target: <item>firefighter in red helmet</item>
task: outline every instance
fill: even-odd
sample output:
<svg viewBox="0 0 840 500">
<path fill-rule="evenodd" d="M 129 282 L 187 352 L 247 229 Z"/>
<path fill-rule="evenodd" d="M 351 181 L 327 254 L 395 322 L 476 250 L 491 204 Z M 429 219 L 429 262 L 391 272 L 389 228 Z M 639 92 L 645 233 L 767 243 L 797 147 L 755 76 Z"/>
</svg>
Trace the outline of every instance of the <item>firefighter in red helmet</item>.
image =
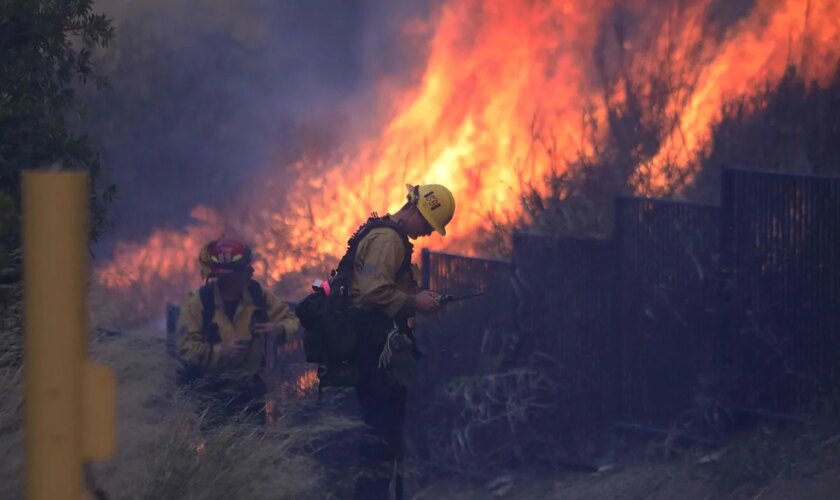
<svg viewBox="0 0 840 500">
<path fill-rule="evenodd" d="M 265 346 L 268 337 L 273 337 L 282 343 L 296 333 L 300 322 L 287 305 L 253 279 L 253 253 L 247 245 L 235 239 L 222 238 L 208 243 L 201 251 L 199 259 L 205 284 L 187 295 L 181 308 L 178 329 L 178 350 L 181 362 L 179 381 L 193 392 L 205 412 L 205 425 L 212 427 L 234 416 L 243 416 L 258 422 L 264 422 L 264 407 L 265 385 L 260 375 L 266 357 Z"/>
</svg>

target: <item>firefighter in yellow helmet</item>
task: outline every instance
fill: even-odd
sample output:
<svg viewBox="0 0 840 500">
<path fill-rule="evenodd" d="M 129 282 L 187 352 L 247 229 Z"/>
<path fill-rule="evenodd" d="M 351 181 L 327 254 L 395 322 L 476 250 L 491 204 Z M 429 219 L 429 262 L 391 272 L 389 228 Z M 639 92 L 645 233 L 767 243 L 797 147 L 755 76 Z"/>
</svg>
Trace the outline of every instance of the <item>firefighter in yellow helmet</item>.
<svg viewBox="0 0 840 500">
<path fill-rule="evenodd" d="M 274 337 L 280 342 L 286 341 L 299 330 L 299 320 L 286 304 L 252 278 L 253 274 L 251 248 L 238 240 L 224 238 L 212 241 L 202 248 L 199 258 L 205 285 L 190 293 L 182 304 L 178 328 L 178 351 L 182 364 L 178 381 L 189 388 L 205 414 L 205 428 L 217 425 L 232 417 L 248 417 L 259 423 L 264 421 L 264 397 L 266 389 L 260 373 L 265 361 L 266 337 Z"/>
<path fill-rule="evenodd" d="M 355 249 L 350 295 L 354 313 L 353 323 L 358 336 L 357 355 L 359 374 L 356 391 L 372 439 L 364 439 L 359 451 L 361 471 L 355 486 L 355 498 L 368 500 L 387 499 L 391 476 L 397 463 L 397 492 L 402 490 L 400 469 L 403 458 L 403 431 L 406 397 L 406 382 L 414 362 L 419 356 L 412 329 L 415 313 L 434 314 L 441 308 L 439 297 L 432 292 L 419 290 L 416 269 L 411 263 L 413 247 L 409 241 L 436 232 L 444 236 L 455 211 L 455 199 L 445 186 L 431 184 L 408 187 L 407 202 L 397 213 L 379 218 L 373 216 L 350 240 Z"/>
<path fill-rule="evenodd" d="M 407 185 L 408 191 L 408 202 L 405 208 L 411 209 L 411 205 L 416 206 L 417 210 L 422 216 L 428 225 L 426 229 L 431 228 L 442 236 L 446 235 L 445 227 L 451 220 L 454 214 L 455 208 L 455 199 L 451 192 L 445 187 L 441 185 L 427 185 L 415 186 Z M 432 234 L 430 232 L 419 235 L 422 236 Z"/>
</svg>

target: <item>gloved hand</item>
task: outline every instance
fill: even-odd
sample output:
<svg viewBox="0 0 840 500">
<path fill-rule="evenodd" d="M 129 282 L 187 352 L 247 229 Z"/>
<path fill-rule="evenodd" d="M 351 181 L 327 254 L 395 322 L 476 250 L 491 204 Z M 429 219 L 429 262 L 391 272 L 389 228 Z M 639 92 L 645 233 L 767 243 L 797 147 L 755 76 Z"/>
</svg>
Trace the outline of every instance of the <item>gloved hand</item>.
<svg viewBox="0 0 840 500">
<path fill-rule="evenodd" d="M 432 314 L 438 312 L 442 306 L 438 299 L 438 295 L 427 290 L 424 290 L 415 295 L 415 306 L 418 312 L 428 314 Z"/>
</svg>

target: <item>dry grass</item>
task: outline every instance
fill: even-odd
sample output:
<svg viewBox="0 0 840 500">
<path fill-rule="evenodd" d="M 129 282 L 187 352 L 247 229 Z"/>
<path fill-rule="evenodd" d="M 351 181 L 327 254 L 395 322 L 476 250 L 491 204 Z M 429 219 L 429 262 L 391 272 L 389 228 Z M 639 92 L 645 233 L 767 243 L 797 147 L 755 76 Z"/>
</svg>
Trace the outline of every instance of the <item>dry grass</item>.
<svg viewBox="0 0 840 500">
<path fill-rule="evenodd" d="M 292 402 L 282 409 L 277 422 L 270 428 L 263 429 L 238 423 L 227 425 L 211 436 L 204 436 L 206 450 L 199 460 L 194 449 L 202 439 L 198 431 L 198 418 L 182 395 L 174 389 L 174 363 L 165 356 L 163 343 L 148 336 L 125 335 L 94 344 L 91 357 L 116 368 L 120 388 L 118 407 L 120 446 L 116 459 L 95 469 L 103 488 L 114 498 L 149 499 L 172 498 L 220 499 L 239 498 L 323 498 L 324 470 L 313 456 L 331 441 L 330 437 L 357 426 L 355 422 L 324 410 L 315 417 L 302 422 L 300 416 L 308 412 L 308 402 Z"/>
<path fill-rule="evenodd" d="M 199 418 L 185 397 L 176 390 L 174 379 L 175 363 L 165 355 L 163 342 L 148 333 L 127 333 L 116 336 L 91 339 L 90 358 L 115 368 L 118 384 L 118 450 L 113 460 L 92 466 L 93 475 L 98 485 L 113 499 L 144 499 L 327 498 L 334 488 L 326 478 L 330 473 L 317 459 L 318 453 L 342 441 L 336 438 L 357 427 L 359 423 L 321 407 L 314 411 L 310 400 L 289 403 L 282 408 L 275 424 L 269 428 L 258 428 L 238 423 L 227 425 L 211 436 L 201 436 L 198 430 Z M 0 470 L 0 498 L 21 498 L 23 461 L 21 427 L 22 378 L 19 365 L 4 367 L 0 377 L 0 451 L 4 457 Z M 21 336 L 4 324 L 3 341 Z M 196 452 L 196 445 L 204 440 L 206 452 L 199 458 Z"/>
<path fill-rule="evenodd" d="M 648 499 L 667 500 L 678 498 L 684 500 L 727 499 L 731 500 L 834 499 L 840 486 L 840 434 L 836 423 L 813 421 L 801 428 L 772 428 L 764 426 L 735 437 L 726 447 L 716 453 L 710 453 L 708 449 L 687 450 L 681 458 L 668 460 L 636 450 L 634 455 L 625 457 L 616 467 L 604 472 L 585 474 L 562 471 L 512 470 L 492 470 L 480 480 L 451 479 L 437 482 L 414 495 L 414 499 L 470 499 L 503 498 L 509 499 L 560 498 L 567 500 L 610 498 L 616 500 Z"/>
<path fill-rule="evenodd" d="M 472 377 L 463 377 L 452 380 L 447 388 L 447 396 L 457 406 L 462 408 L 458 421 L 453 427 L 452 432 L 453 438 L 452 449 L 456 459 L 463 459 L 467 456 L 475 456 L 478 443 L 474 442 L 474 433 L 485 426 L 493 426 L 497 422 L 510 433 L 511 440 L 520 441 L 522 428 L 529 428 L 529 417 L 540 408 L 548 408 L 544 396 L 553 390 L 554 384 L 548 377 L 538 371 L 525 368 L 520 368 L 501 373 Z"/>
<path fill-rule="evenodd" d="M 21 430 L 22 384 L 21 370 L 2 368 L 0 372 L 0 453 L 3 458 L 0 462 L 0 498 L 21 498 L 22 486 L 22 479 L 21 475 L 23 460 L 23 447 Z"/>
<path fill-rule="evenodd" d="M 7 293 L 0 302 L 2 309 L 0 328 L 0 343 L 4 346 L 0 350 L 0 455 L 3 459 L 0 463 L 0 498 L 13 498 L 20 497 L 22 482 L 20 475 L 23 461 L 23 451 L 22 436 L 20 432 L 22 419 L 22 372 L 21 367 L 23 352 L 21 285 L 13 285 L 3 291 Z"/>
</svg>

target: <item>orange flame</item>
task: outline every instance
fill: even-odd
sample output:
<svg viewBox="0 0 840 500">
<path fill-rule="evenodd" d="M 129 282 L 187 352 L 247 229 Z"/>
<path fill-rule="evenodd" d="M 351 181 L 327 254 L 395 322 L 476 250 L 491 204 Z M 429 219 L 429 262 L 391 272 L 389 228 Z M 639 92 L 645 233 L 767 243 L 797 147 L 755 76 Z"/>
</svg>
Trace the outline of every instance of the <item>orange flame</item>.
<svg viewBox="0 0 840 500">
<path fill-rule="evenodd" d="M 264 408 L 265 416 L 267 425 L 273 425 L 275 422 L 275 416 L 276 404 L 272 398 L 268 397 L 265 403 Z"/>
<path fill-rule="evenodd" d="M 426 61 L 418 86 L 405 90 L 381 84 L 382 107 L 391 113 L 380 134 L 361 142 L 354 155 L 333 164 L 296 164 L 287 169 L 298 175 L 282 210 L 253 210 L 249 220 L 232 220 L 263 258 L 257 267 L 258 276 L 273 285 L 296 274 L 295 295 L 305 291 L 305 272 L 324 273 L 342 253 L 348 236 L 370 211 L 394 211 L 404 200 L 404 183 L 444 183 L 454 192 L 458 206 L 446 240 L 432 235 L 424 245 L 470 254 L 475 251 L 474 243 L 488 230 L 488 218 L 516 220 L 520 215 L 519 199 L 528 185 L 544 192 L 544 177 L 579 156 L 596 156 L 610 107 L 627 99 L 619 82 L 601 78 L 595 54 L 603 48 L 602 63 L 635 76 L 662 70 L 671 88 L 663 114 L 669 124 L 657 151 L 638 165 L 640 192 L 655 194 L 674 182 L 667 170 L 686 168 L 713 145 L 709 143 L 710 130 L 727 100 L 751 94 L 757 86 L 778 81 L 791 64 L 810 82 L 825 83 L 837 66 L 840 50 L 840 1 L 757 0 L 751 10 L 713 34 L 709 28 L 710 11 L 727 3 L 701 0 L 670 6 L 648 0 L 550 0 L 535 2 L 520 0 L 452 0 L 442 5 L 430 23 L 411 22 L 405 36 L 424 31 L 431 33 Z M 98 282 L 108 290 L 145 289 L 157 279 L 176 289 L 192 279 L 169 278 L 176 274 L 198 276 L 195 260 L 201 243 L 221 230 L 222 222 L 208 215 L 200 226 L 179 232 L 158 232 L 145 243 L 120 245 L 114 261 L 98 271 Z M 636 31 L 620 36 L 610 31 L 619 18 L 636 18 Z M 152 248 L 162 252 L 161 260 L 149 259 Z M 136 273 L 123 272 L 138 266 Z"/>
<path fill-rule="evenodd" d="M 789 65 L 796 62 L 799 70 L 806 79 L 826 84 L 836 68 L 840 46 L 840 3 L 829 0 L 803 2 L 799 1 L 759 0 L 750 15 L 741 21 L 733 31 L 733 35 L 716 47 L 704 46 L 706 53 L 700 58 L 711 62 L 698 69 L 698 77 L 691 93 L 677 103 L 674 113 L 680 123 L 667 137 L 659 152 L 650 162 L 653 188 L 667 188 L 667 180 L 662 174 L 667 162 L 683 168 L 696 159 L 696 155 L 714 146 L 707 141 L 711 125 L 720 118 L 720 111 L 725 101 L 735 96 L 748 95 L 755 86 L 779 81 Z M 695 16 L 702 16 L 703 12 L 697 7 Z M 690 59 L 680 56 L 688 63 Z"/>
<path fill-rule="evenodd" d="M 302 397 L 313 392 L 318 386 L 319 382 L 316 370 L 307 364 L 299 363 L 288 367 L 290 375 L 286 380 L 280 383 L 276 395 L 280 401 Z"/>
<path fill-rule="evenodd" d="M 180 231 L 159 228 L 143 243 L 117 242 L 113 260 L 95 269 L 95 287 L 98 310 L 102 310 L 104 302 L 112 309 L 103 313 L 109 320 L 129 324 L 162 314 L 166 302 L 179 302 L 196 283 L 199 273 L 197 258 L 202 245 L 207 241 L 219 235 L 222 230 L 222 220 L 212 209 L 197 205 L 190 214 L 197 221 Z"/>
<path fill-rule="evenodd" d="M 300 394 L 306 394 L 312 391 L 317 387 L 319 382 L 316 371 L 313 369 L 308 370 L 300 376 L 298 378 L 296 382 L 296 387 Z"/>
<path fill-rule="evenodd" d="M 220 231 L 221 223 L 219 216 L 209 208 L 199 206 L 193 209 L 191 216 L 200 223 L 189 226 L 182 231 L 164 230 L 156 230 L 144 244 L 118 242 L 115 252 L 119 257 L 97 270 L 98 281 L 107 288 L 114 289 L 126 288 L 137 285 L 150 285 L 164 277 L 173 275 L 189 266 L 196 266 L 198 253 L 204 241 L 213 237 Z M 175 248 L 183 251 L 172 252 Z"/>
</svg>

